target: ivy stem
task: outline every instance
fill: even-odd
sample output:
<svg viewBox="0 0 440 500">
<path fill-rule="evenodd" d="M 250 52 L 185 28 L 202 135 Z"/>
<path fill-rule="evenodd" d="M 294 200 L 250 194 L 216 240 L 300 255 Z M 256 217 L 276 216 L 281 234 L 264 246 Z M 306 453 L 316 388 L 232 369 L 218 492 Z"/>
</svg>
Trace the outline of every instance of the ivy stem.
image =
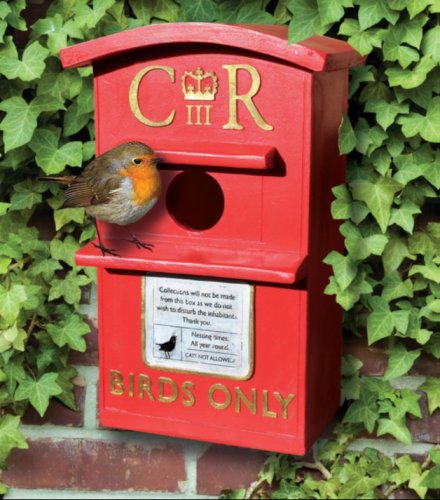
<svg viewBox="0 0 440 500">
<path fill-rule="evenodd" d="M 317 443 L 315 443 L 312 448 L 313 458 L 313 462 L 299 462 L 296 464 L 300 467 L 303 467 L 319 471 L 327 481 L 332 478 L 332 474 L 317 457 L 318 449 Z"/>
<path fill-rule="evenodd" d="M 266 480 L 264 479 L 260 479 L 251 483 L 251 484 L 246 490 L 244 498 L 247 500 L 252 499 L 257 490 L 261 487 Z"/>
<path fill-rule="evenodd" d="M 17 268 L 21 268 L 25 267 L 25 265 L 32 261 L 32 257 L 29 255 L 28 256 L 21 260 L 9 265 L 8 268 L 8 272 L 9 272 Z"/>
<path fill-rule="evenodd" d="M 37 319 L 38 317 L 37 313 L 34 313 L 32 316 L 30 323 L 27 330 L 27 337 L 29 338 L 31 335 L 37 323 Z"/>
</svg>

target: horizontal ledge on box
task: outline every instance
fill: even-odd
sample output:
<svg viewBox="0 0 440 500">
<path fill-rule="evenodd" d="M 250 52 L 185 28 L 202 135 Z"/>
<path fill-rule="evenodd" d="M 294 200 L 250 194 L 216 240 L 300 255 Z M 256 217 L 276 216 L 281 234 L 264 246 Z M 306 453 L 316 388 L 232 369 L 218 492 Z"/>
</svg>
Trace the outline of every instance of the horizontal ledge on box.
<svg viewBox="0 0 440 500">
<path fill-rule="evenodd" d="M 132 244 L 124 240 L 106 238 L 105 243 L 106 247 L 116 251 L 120 256 L 105 255 L 91 243 L 87 245 L 76 253 L 76 265 L 88 266 L 125 271 L 191 275 L 243 280 L 270 282 L 282 284 L 290 284 L 303 280 L 307 275 L 307 256 L 283 249 L 269 248 L 227 248 L 215 246 L 201 246 L 198 241 L 191 245 L 183 245 L 179 242 L 174 243 L 157 241 L 152 239 L 147 240 L 155 245 L 152 251 L 138 249 Z M 253 246 L 250 241 L 249 247 Z"/>
<path fill-rule="evenodd" d="M 275 168 L 276 164 L 277 153 L 276 149 L 270 146 L 235 144 L 221 144 L 197 143 L 197 150 L 189 150 L 184 147 L 171 144 L 167 145 L 163 144 L 154 150 L 161 162 L 160 166 L 173 165 L 185 165 L 232 169 L 269 170 Z"/>
</svg>

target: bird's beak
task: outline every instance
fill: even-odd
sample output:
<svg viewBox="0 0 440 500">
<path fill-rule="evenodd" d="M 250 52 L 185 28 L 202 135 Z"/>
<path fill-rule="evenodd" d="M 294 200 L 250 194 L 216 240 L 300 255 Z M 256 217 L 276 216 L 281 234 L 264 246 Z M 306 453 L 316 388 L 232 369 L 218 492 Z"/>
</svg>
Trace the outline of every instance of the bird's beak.
<svg viewBox="0 0 440 500">
<path fill-rule="evenodd" d="M 163 159 L 158 157 L 156 157 L 152 160 L 152 164 L 153 162 L 156 166 L 157 165 L 163 162 Z"/>
</svg>

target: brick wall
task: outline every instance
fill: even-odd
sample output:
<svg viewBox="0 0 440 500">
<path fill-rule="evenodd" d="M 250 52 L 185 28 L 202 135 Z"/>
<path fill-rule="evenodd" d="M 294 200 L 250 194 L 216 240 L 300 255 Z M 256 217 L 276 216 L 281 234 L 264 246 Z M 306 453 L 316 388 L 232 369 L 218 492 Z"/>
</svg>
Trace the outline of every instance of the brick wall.
<svg viewBox="0 0 440 500">
<path fill-rule="evenodd" d="M 6 498 L 120 498 L 157 498 L 160 491 L 160 498 L 197 498 L 216 497 L 222 489 L 246 487 L 255 479 L 266 456 L 264 452 L 138 433 L 100 428 L 97 418 L 97 342 L 96 295 L 94 291 L 82 308 L 92 327 L 92 333 L 88 335 L 88 351 L 84 354 L 75 354 L 72 360 L 78 368 L 79 375 L 75 381 L 75 391 L 79 412 L 71 411 L 59 403 L 53 402 L 43 420 L 33 411 L 28 412 L 22 429 L 29 442 L 29 450 L 14 450 L 9 461 L 9 469 L 3 473 L 2 480 L 12 488 Z M 413 456 L 422 456 L 436 443 L 440 441 L 440 412 L 429 417 L 426 401 L 422 401 L 423 418 L 410 420 L 410 427 L 414 441 L 412 445 L 404 445 L 391 439 L 379 439 L 367 436 L 352 443 L 352 449 L 360 450 L 367 446 L 376 448 L 389 455 L 409 453 Z M 363 373 L 369 375 L 382 375 L 386 367 L 386 354 L 378 347 L 367 347 L 361 340 L 346 340 L 345 352 L 359 358 L 364 362 Z M 393 383 L 415 390 L 424 380 L 426 375 L 440 375 L 440 364 L 428 356 L 419 360 L 410 376 L 400 378 Z M 325 434 L 331 434 L 331 425 Z"/>
</svg>

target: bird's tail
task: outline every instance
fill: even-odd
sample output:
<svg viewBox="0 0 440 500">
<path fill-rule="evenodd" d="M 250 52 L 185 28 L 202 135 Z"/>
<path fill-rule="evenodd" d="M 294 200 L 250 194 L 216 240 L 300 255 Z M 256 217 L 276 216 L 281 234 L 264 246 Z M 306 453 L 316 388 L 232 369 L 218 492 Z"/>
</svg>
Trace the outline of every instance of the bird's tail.
<svg viewBox="0 0 440 500">
<path fill-rule="evenodd" d="M 70 185 L 74 180 L 76 176 L 40 176 L 36 179 L 40 181 L 54 182 L 60 184 L 66 185 Z"/>
</svg>

